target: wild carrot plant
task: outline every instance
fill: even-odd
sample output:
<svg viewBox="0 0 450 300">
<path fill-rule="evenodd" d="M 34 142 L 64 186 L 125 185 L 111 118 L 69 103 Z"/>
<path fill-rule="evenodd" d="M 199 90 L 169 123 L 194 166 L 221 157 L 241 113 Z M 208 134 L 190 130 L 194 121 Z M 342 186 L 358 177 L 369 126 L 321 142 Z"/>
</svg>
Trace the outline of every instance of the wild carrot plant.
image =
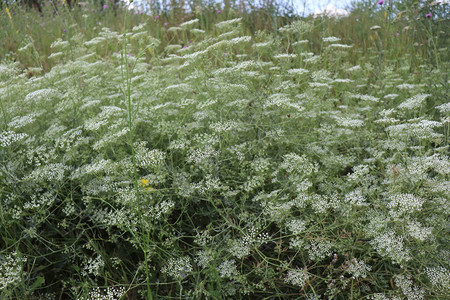
<svg viewBox="0 0 450 300">
<path fill-rule="evenodd" d="M 57 18 L 68 30 L 39 40 L 35 29 L 2 33 L 11 38 L 0 66 L 0 237 L 0 298 L 9 299 L 445 299 L 450 296 L 449 201 L 449 144 L 448 63 L 441 48 L 442 36 L 430 43 L 433 52 L 402 51 L 425 37 L 405 38 L 406 46 L 387 36 L 379 11 L 388 1 L 365 10 L 357 9 L 345 19 L 310 18 L 296 19 L 273 30 L 250 30 L 243 15 L 217 20 L 207 19 L 206 13 L 168 25 L 155 25 L 159 19 L 124 13 L 123 19 L 104 16 L 121 24 L 117 27 L 102 25 L 87 11 L 63 8 L 69 19 Z M 340 24 L 355 22 L 355 11 L 372 16 L 345 30 Z M 11 23 L 8 13 L 3 14 L 0 23 Z M 18 47 L 14 35 L 26 37 Z M 388 33 L 399 28 L 393 19 Z M 435 38 L 433 26 L 429 37 Z"/>
</svg>

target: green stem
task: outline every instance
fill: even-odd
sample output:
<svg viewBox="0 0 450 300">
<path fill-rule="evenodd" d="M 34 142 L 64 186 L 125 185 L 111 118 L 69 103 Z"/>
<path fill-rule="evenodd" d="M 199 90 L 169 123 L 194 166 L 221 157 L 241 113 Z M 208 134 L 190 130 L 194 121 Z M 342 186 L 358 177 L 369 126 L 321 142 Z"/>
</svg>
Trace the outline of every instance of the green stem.
<svg viewBox="0 0 450 300">
<path fill-rule="evenodd" d="M 136 158 L 136 153 L 134 145 L 133 117 L 131 95 L 131 78 L 130 69 L 127 52 L 127 41 L 128 41 L 126 33 L 127 23 L 127 10 L 124 16 L 124 27 L 123 42 L 122 61 L 122 65 L 125 65 L 125 73 L 122 67 L 122 82 L 126 82 L 125 92 L 127 107 L 127 121 L 129 133 L 129 142 L 131 149 L 133 169 L 134 184 L 137 204 L 139 223 L 142 230 L 147 232 L 142 232 L 144 240 L 142 244 L 138 239 L 141 248 L 144 254 L 144 265 L 146 277 L 147 297 L 148 300 L 153 300 L 150 284 L 150 274 L 148 265 L 149 263 L 148 253 L 149 235 L 143 220 L 142 210 L 142 206 L 138 181 L 138 176 Z"/>
</svg>

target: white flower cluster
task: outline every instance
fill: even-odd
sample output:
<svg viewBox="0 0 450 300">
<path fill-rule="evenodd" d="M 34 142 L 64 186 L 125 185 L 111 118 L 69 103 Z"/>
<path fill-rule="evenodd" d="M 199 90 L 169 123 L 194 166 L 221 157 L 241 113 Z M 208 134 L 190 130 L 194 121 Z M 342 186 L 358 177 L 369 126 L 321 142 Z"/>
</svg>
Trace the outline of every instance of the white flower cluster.
<svg viewBox="0 0 450 300">
<path fill-rule="evenodd" d="M 33 123 L 38 115 L 36 113 L 32 113 L 24 116 L 19 117 L 21 116 L 14 117 L 8 124 L 8 126 L 13 128 L 16 129 L 20 128 Z"/>
<path fill-rule="evenodd" d="M 71 178 L 75 179 L 91 174 L 97 174 L 102 172 L 106 172 L 112 167 L 112 163 L 110 160 L 100 159 L 90 164 L 86 164 L 77 169 L 73 172 Z"/>
<path fill-rule="evenodd" d="M 450 112 L 450 102 L 446 103 L 445 103 L 441 105 L 435 107 L 443 114 L 449 114 Z"/>
<path fill-rule="evenodd" d="M 216 28 L 222 28 L 220 29 L 226 28 L 232 26 L 234 26 L 240 23 L 242 19 L 243 18 L 234 18 L 236 19 L 232 19 L 220 22 L 216 24 L 215 25 Z"/>
<path fill-rule="evenodd" d="M 24 101 L 28 103 L 34 102 L 37 103 L 43 100 L 46 101 L 53 99 L 55 97 L 61 97 L 60 93 L 56 90 L 52 89 L 45 88 L 47 89 L 40 89 L 32 92 L 26 95 Z"/>
<path fill-rule="evenodd" d="M 282 53 L 283 54 L 278 54 L 273 56 L 274 58 L 279 59 L 293 59 L 297 57 L 297 55 L 296 54 Z"/>
<path fill-rule="evenodd" d="M 263 49 L 268 48 L 273 45 L 273 41 L 267 41 L 269 42 L 255 43 L 253 44 L 252 47 L 258 49 Z"/>
<path fill-rule="evenodd" d="M 429 267 L 425 269 L 425 272 L 430 281 L 434 287 L 448 293 L 450 292 L 450 270 L 441 266 L 436 266 L 438 267 Z"/>
<path fill-rule="evenodd" d="M 294 234 L 297 235 L 303 232 L 306 228 L 307 222 L 302 220 L 296 219 L 290 221 L 286 224 L 288 229 Z"/>
<path fill-rule="evenodd" d="M 210 128 L 217 132 L 226 132 L 235 130 L 240 128 L 240 124 L 235 121 L 231 120 L 224 122 L 217 122 L 210 124 Z"/>
<path fill-rule="evenodd" d="M 337 78 L 333 80 L 333 83 L 352 83 L 355 81 L 347 78 L 341 79 L 342 78 Z"/>
<path fill-rule="evenodd" d="M 279 32 L 290 32 L 299 34 L 303 34 L 312 30 L 313 26 L 313 24 L 312 23 L 300 20 L 298 21 L 296 21 L 291 24 L 283 26 L 284 27 L 279 28 Z"/>
<path fill-rule="evenodd" d="M 24 278 L 23 271 L 23 266 L 27 260 L 27 258 L 20 255 L 16 252 L 13 252 L 9 254 L 0 254 L 0 291 L 16 285 L 21 282 Z"/>
<path fill-rule="evenodd" d="M 401 90 L 413 90 L 417 88 L 417 85 L 413 84 L 405 83 L 401 84 L 396 86 L 396 87 Z"/>
<path fill-rule="evenodd" d="M 139 167 L 144 168 L 153 168 L 162 166 L 164 162 L 166 155 L 164 152 L 158 149 L 149 150 L 144 147 L 136 149 L 136 162 Z"/>
<path fill-rule="evenodd" d="M 367 276 L 367 272 L 370 272 L 372 268 L 371 266 L 366 264 L 363 260 L 359 261 L 355 260 L 357 259 L 353 259 L 346 263 L 346 272 L 350 274 L 351 274 L 353 279 L 362 278 L 366 278 Z"/>
<path fill-rule="evenodd" d="M 348 72 L 354 72 L 362 69 L 360 65 L 356 65 L 347 69 Z"/>
<path fill-rule="evenodd" d="M 399 297 L 395 296 L 386 296 L 385 294 L 379 293 L 375 293 L 377 294 L 373 294 L 369 299 L 374 300 L 403 300 Z"/>
<path fill-rule="evenodd" d="M 289 270 L 284 280 L 285 282 L 299 287 L 302 288 L 305 284 L 309 278 L 309 276 L 308 272 L 304 269 L 298 269 L 294 270 Z"/>
<path fill-rule="evenodd" d="M 424 241 L 430 237 L 431 237 L 433 228 L 429 227 L 425 227 L 417 221 L 409 221 L 406 227 L 410 236 L 421 241 Z"/>
<path fill-rule="evenodd" d="M 100 37 L 95 37 L 90 40 L 85 42 L 84 45 L 89 47 L 90 46 L 96 46 L 98 45 L 106 42 L 106 39 L 104 37 L 98 36 Z"/>
<path fill-rule="evenodd" d="M 426 156 L 410 157 L 408 161 L 408 166 L 409 172 L 413 173 L 419 170 L 424 173 L 432 170 L 437 173 L 441 175 L 445 175 L 445 176 L 450 174 L 450 160 L 448 156 L 436 153 L 430 156 Z"/>
<path fill-rule="evenodd" d="M 204 34 L 205 32 L 205 30 L 194 28 L 195 29 L 191 29 L 190 32 L 196 34 Z"/>
<path fill-rule="evenodd" d="M 212 242 L 213 238 L 212 237 L 208 231 L 204 231 L 202 232 L 197 234 L 194 240 L 194 242 L 198 245 L 202 247 L 205 247 Z"/>
<path fill-rule="evenodd" d="M 289 173 L 307 176 L 312 174 L 318 172 L 318 165 L 312 162 L 304 155 L 299 155 L 295 153 L 289 153 L 284 156 L 284 159 L 280 167 L 284 169 Z"/>
<path fill-rule="evenodd" d="M 234 260 L 225 260 L 220 264 L 218 268 L 219 272 L 219 276 L 222 278 L 232 278 L 232 277 L 237 275 L 238 273 L 236 263 Z"/>
<path fill-rule="evenodd" d="M 197 254 L 196 253 L 197 257 L 195 260 L 200 267 L 205 268 L 214 260 L 214 258 L 211 252 L 212 251 L 204 250 L 200 250 Z"/>
<path fill-rule="evenodd" d="M 55 136 L 55 147 L 58 148 L 67 150 L 76 145 L 79 145 L 83 143 L 83 132 L 81 128 L 74 128 L 66 131 L 65 132 L 66 128 L 62 126 L 53 126 L 47 130 L 46 134 L 50 137 Z"/>
<path fill-rule="evenodd" d="M 368 165 L 356 165 L 358 166 L 354 166 L 352 169 L 353 172 L 347 175 L 349 181 L 355 182 L 362 181 L 362 180 L 365 176 L 369 174 L 370 170 L 370 169 Z"/>
<path fill-rule="evenodd" d="M 35 194 L 31 196 L 31 200 L 23 204 L 23 209 L 27 209 L 30 210 L 34 209 L 39 208 L 42 206 L 51 206 L 55 200 L 56 199 L 56 195 L 52 192 L 45 192 L 44 194 L 38 195 Z"/>
<path fill-rule="evenodd" d="M 39 168 L 35 168 L 30 174 L 24 177 L 24 180 L 31 180 L 39 182 L 45 182 L 43 181 L 52 182 L 61 182 L 64 178 L 65 172 L 72 169 L 72 168 L 61 163 L 54 163 L 48 164 L 43 166 Z"/>
<path fill-rule="evenodd" d="M 298 40 L 300 41 L 296 41 L 292 43 L 292 46 L 296 46 L 304 44 L 308 44 L 309 42 L 309 40 Z"/>
<path fill-rule="evenodd" d="M 308 71 L 310 70 L 299 68 L 293 68 L 295 69 L 290 69 L 286 72 L 289 74 L 294 75 L 302 75 L 310 72 Z"/>
<path fill-rule="evenodd" d="M 386 207 L 390 209 L 390 214 L 394 217 L 399 217 L 407 214 L 411 214 L 417 211 L 420 211 L 425 200 L 416 196 L 412 194 L 393 194 L 388 197 L 389 201 L 390 200 Z"/>
<path fill-rule="evenodd" d="M 370 204 L 366 201 L 366 198 L 360 189 L 356 189 L 350 192 L 345 195 L 345 202 L 355 206 L 366 206 Z"/>
<path fill-rule="evenodd" d="M 364 125 L 364 121 L 359 119 L 355 119 L 338 117 L 336 119 L 338 125 L 345 127 L 356 128 L 362 127 Z"/>
<path fill-rule="evenodd" d="M 164 200 L 154 206 L 149 207 L 145 214 L 149 216 L 152 220 L 160 220 L 163 216 L 167 215 L 172 212 L 175 206 L 175 202 L 171 200 Z"/>
<path fill-rule="evenodd" d="M 292 28 L 292 31 L 298 34 L 303 34 L 309 32 L 313 29 L 313 24 L 310 22 L 299 20 L 294 22 L 293 22 L 290 27 L 291 30 Z"/>
<path fill-rule="evenodd" d="M 219 153 L 211 147 L 206 147 L 202 149 L 196 149 L 192 151 L 191 152 L 188 157 L 187 161 L 192 163 L 199 164 L 207 162 L 208 160 L 216 157 Z"/>
<path fill-rule="evenodd" d="M 282 93 L 277 93 L 269 96 L 267 100 L 265 101 L 263 106 L 265 110 L 266 109 L 269 108 L 273 106 L 280 107 L 287 104 L 290 100 L 290 99 L 286 94 Z"/>
<path fill-rule="evenodd" d="M 383 97 L 383 98 L 388 100 L 392 100 L 396 99 L 399 95 L 394 93 L 390 94 L 388 94 Z"/>
<path fill-rule="evenodd" d="M 48 59 L 56 59 L 60 57 L 64 56 L 64 52 L 55 52 L 51 54 L 48 57 Z"/>
<path fill-rule="evenodd" d="M 330 48 L 337 48 L 346 49 L 354 47 L 352 45 L 342 44 L 331 44 L 327 47 Z"/>
<path fill-rule="evenodd" d="M 309 258 L 314 261 L 319 261 L 325 258 L 330 256 L 332 253 L 333 244 L 329 241 L 312 240 L 308 246 L 307 245 Z"/>
<path fill-rule="evenodd" d="M 199 23 L 199 19 L 193 19 L 188 21 L 187 21 L 180 24 L 180 27 L 185 28 L 187 28 L 191 26 Z"/>
<path fill-rule="evenodd" d="M 341 38 L 336 37 L 332 36 L 328 37 L 326 37 L 322 38 L 323 42 L 336 42 L 341 41 Z"/>
<path fill-rule="evenodd" d="M 241 43 L 250 42 L 251 40 L 251 36 L 240 36 L 242 37 L 237 37 L 232 39 L 228 41 L 228 45 L 236 45 Z"/>
<path fill-rule="evenodd" d="M 123 287 L 108 287 L 105 289 L 101 289 L 97 287 L 90 290 L 88 295 L 87 298 L 83 299 L 84 300 L 120 300 L 126 293 L 126 289 Z"/>
<path fill-rule="evenodd" d="M 403 109 L 412 109 L 419 108 L 426 99 L 432 95 L 429 94 L 418 94 L 406 100 L 399 105 L 398 108 Z"/>
<path fill-rule="evenodd" d="M 228 252 L 236 258 L 243 258 L 249 255 L 252 248 L 255 248 L 264 243 L 269 239 L 269 235 L 266 233 L 262 233 L 258 234 L 256 227 L 252 227 L 247 231 L 249 232 L 237 240 L 232 240 L 229 242 L 230 246 L 229 245 Z"/>
<path fill-rule="evenodd" d="M 393 231 L 387 231 L 387 232 L 377 235 L 373 238 L 370 242 L 374 247 L 380 255 L 385 256 L 390 258 L 394 263 L 401 264 L 410 260 L 411 260 L 411 256 L 409 252 L 405 247 L 403 242 L 404 238 L 401 236 L 396 235 Z"/>
<path fill-rule="evenodd" d="M 123 229 L 132 230 L 135 226 L 138 219 L 135 211 L 131 211 L 123 208 L 119 210 L 100 209 L 96 209 L 91 212 L 91 217 L 92 221 L 96 222 L 96 224 L 101 224 L 109 226 L 116 226 Z"/>
<path fill-rule="evenodd" d="M 116 132 L 109 133 L 104 135 L 101 139 L 95 142 L 92 147 L 95 150 L 99 150 L 121 139 L 119 138 L 128 134 L 129 130 L 128 128 L 122 128 L 122 129 Z"/>
<path fill-rule="evenodd" d="M 161 269 L 161 272 L 178 280 L 180 280 L 188 276 L 190 272 L 192 272 L 193 269 L 192 264 L 189 257 L 187 256 L 183 256 L 185 257 L 174 258 L 170 258 L 167 262 L 165 266 Z"/>
<path fill-rule="evenodd" d="M 10 145 L 15 142 L 19 141 L 29 136 L 25 133 L 18 133 L 11 131 L 4 131 L 0 133 L 0 146 L 5 147 L 9 146 Z"/>
<path fill-rule="evenodd" d="M 389 134 L 398 138 L 408 139 L 412 136 L 416 137 L 420 139 L 429 139 L 433 140 L 438 141 L 442 140 L 443 134 L 435 133 L 433 129 L 437 127 L 442 127 L 443 123 L 435 121 L 426 120 L 422 120 L 417 123 L 406 123 L 395 125 L 387 126 L 386 130 Z"/>
<path fill-rule="evenodd" d="M 353 94 L 349 95 L 349 98 L 354 99 L 358 99 L 363 101 L 378 102 L 380 101 L 380 99 L 376 97 L 370 95 L 358 94 Z"/>
<path fill-rule="evenodd" d="M 103 259 L 100 255 L 96 255 L 98 256 L 92 258 L 92 257 L 87 259 L 87 260 L 84 264 L 83 269 L 81 273 L 84 276 L 92 275 L 95 276 L 99 276 L 105 264 Z"/>
<path fill-rule="evenodd" d="M 233 240 L 230 244 L 229 249 L 228 247 L 228 252 L 230 252 L 234 257 L 239 258 L 243 258 L 249 255 L 250 253 L 250 249 L 249 245 L 240 240 Z"/>
<path fill-rule="evenodd" d="M 425 291 L 419 287 L 415 286 L 414 285 L 410 275 L 395 275 L 394 277 L 394 281 L 397 286 L 401 289 L 403 293 L 407 298 L 409 300 L 420 300 L 425 299 Z"/>
</svg>

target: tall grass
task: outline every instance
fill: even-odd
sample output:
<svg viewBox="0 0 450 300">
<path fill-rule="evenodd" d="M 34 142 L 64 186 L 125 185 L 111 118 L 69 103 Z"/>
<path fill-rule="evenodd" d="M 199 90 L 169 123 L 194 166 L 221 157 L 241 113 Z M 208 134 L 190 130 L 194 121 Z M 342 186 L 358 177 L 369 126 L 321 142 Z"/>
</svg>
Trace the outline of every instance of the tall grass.
<svg viewBox="0 0 450 300">
<path fill-rule="evenodd" d="M 0 299 L 446 299 L 450 296 L 449 201 L 449 146 L 448 59 L 445 35 L 439 31 L 448 25 L 411 8 L 404 17 L 394 17 L 395 5 L 359 5 L 346 19 L 282 17 L 268 26 L 256 10 L 247 14 L 230 10 L 229 15 L 207 11 L 156 17 L 108 7 L 101 12 L 62 6 L 45 6 L 41 14 L 16 6 L 2 13 L 0 84 L 1 121 L 0 142 Z"/>
</svg>

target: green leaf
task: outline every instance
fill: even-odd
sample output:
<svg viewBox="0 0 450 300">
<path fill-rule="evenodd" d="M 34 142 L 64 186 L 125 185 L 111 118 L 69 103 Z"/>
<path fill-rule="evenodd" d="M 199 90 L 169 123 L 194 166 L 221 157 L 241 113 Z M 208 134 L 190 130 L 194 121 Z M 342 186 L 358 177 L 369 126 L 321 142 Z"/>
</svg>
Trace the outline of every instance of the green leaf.
<svg viewBox="0 0 450 300">
<path fill-rule="evenodd" d="M 34 282 L 29 289 L 28 293 L 31 294 L 32 294 L 34 290 L 43 285 L 45 281 L 45 278 L 41 276 L 39 276 Z"/>
</svg>

